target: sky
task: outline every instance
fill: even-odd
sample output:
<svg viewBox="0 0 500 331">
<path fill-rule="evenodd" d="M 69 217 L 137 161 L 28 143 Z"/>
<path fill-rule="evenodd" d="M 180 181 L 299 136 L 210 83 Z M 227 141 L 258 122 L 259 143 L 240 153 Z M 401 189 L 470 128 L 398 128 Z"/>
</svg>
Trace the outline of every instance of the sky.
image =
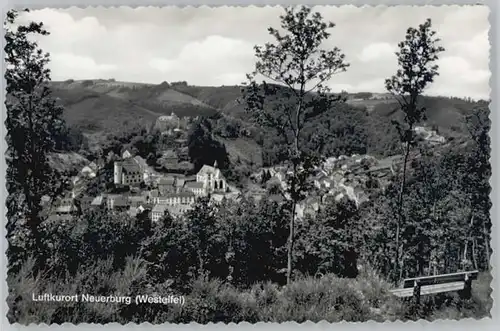
<svg viewBox="0 0 500 331">
<path fill-rule="evenodd" d="M 51 34 L 38 39 L 40 47 L 51 55 L 52 80 L 113 78 L 119 81 L 151 83 L 186 81 L 191 85 L 215 86 L 241 84 L 246 74 L 254 70 L 255 62 L 254 45 L 260 45 L 273 40 L 266 29 L 280 26 L 279 16 L 284 12 L 283 7 L 177 7 L 107 8 L 103 7 L 35 10 L 22 16 L 20 22 L 29 20 L 42 21 Z M 397 69 L 396 51 L 398 42 L 403 40 L 408 26 L 416 27 L 430 17 L 445 50 L 438 61 L 440 74 L 425 94 L 477 98 L 489 98 L 489 9 L 485 6 L 395 6 L 389 7 L 319 6 L 312 9 L 321 13 L 324 19 L 333 22 L 336 26 L 328 32 L 332 34 L 322 47 L 328 49 L 337 46 L 343 51 L 350 66 L 346 72 L 333 76 L 328 85 L 335 91 L 362 92 L 384 92 L 384 80 L 394 74 Z"/>
</svg>

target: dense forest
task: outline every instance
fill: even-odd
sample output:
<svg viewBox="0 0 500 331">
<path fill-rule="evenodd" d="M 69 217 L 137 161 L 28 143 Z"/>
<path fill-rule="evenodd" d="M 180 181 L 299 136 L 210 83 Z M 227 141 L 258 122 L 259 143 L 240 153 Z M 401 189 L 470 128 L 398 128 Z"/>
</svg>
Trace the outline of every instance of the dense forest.
<svg viewBox="0 0 500 331">
<path fill-rule="evenodd" d="M 333 27 L 307 8 L 297 10 L 287 9 L 281 18 L 286 36 L 271 28 L 270 32 L 280 47 L 256 48 L 257 72 L 271 75 L 281 55 L 291 56 L 289 71 L 297 70 L 296 35 L 308 36 L 311 55 L 319 52 L 321 61 L 302 64 L 302 74 L 292 79 L 281 72 L 284 84 L 251 81 L 239 89 L 235 100 L 232 86 L 218 96 L 236 101 L 233 110 L 243 108 L 245 112 L 218 110 L 225 103 L 215 97 L 196 107 L 211 110 L 203 115 L 190 109 L 195 116 L 187 133 L 186 145 L 193 174 L 204 165 L 217 163 L 230 183 L 244 191 L 251 173 L 263 167 L 288 166 L 287 188 L 282 191 L 268 190 L 260 200 L 247 195 L 214 203 L 209 197 L 197 198 L 193 208 L 178 218 L 166 212 L 158 223 L 152 221 L 147 211 L 132 216 L 109 213 L 106 209 L 87 210 L 72 221 L 53 222 L 42 217 L 42 196 L 56 198 L 69 189 L 65 180 L 57 180 L 71 174 L 48 166 L 47 154 L 76 152 L 91 161 L 104 159 L 104 166 L 86 192 L 91 195 L 109 189 L 113 163 L 125 148 L 144 158 L 150 166 L 157 167 L 162 146 L 174 146 L 175 142 L 152 128 L 147 114 L 126 130 L 101 131 L 98 150 L 88 132 L 97 129 L 91 122 L 78 125 L 64 118 L 64 109 L 51 94 L 50 73 L 46 68 L 49 59 L 28 36 L 48 33 L 40 22 L 11 29 L 6 32 L 7 90 L 7 179 L 8 299 L 10 323 L 40 323 L 217 322 L 350 321 L 484 317 L 491 313 L 490 262 L 491 253 L 489 111 L 487 101 L 423 97 L 423 86 L 409 82 L 399 72 L 386 82 L 386 87 L 402 105 L 381 103 L 371 110 L 348 103 L 347 95 L 333 93 L 320 83 L 314 94 L 305 90 L 304 77 L 318 75 L 320 81 L 329 78 L 335 70 L 349 70 L 339 49 L 319 51 L 320 42 L 330 36 L 326 29 Z M 312 194 L 310 177 L 326 158 L 352 154 L 382 157 L 401 154 L 405 160 L 382 187 L 374 178 L 369 186 L 370 199 L 359 204 L 348 197 L 326 200 L 315 214 L 297 218 L 296 208 Z M 419 304 L 392 296 L 389 290 L 399 285 L 405 277 L 449 273 L 467 270 L 480 270 L 470 299 L 451 292 L 428 296 Z M 183 295 L 185 305 L 157 305 L 133 304 L 93 305 L 80 302 L 33 302 L 32 293 L 91 293 L 97 295 Z M 434 44 L 429 20 L 417 28 L 409 28 L 407 40 L 424 40 L 437 55 L 442 50 Z M 416 125 L 432 127 L 447 139 L 437 147 L 415 137 L 413 133 Z M 234 157 L 228 145 L 247 140 L 258 147 L 260 164 L 245 153 Z M 157 92 L 167 87 L 200 99 L 205 90 L 181 82 L 159 84 Z M 128 102 L 130 109 L 151 106 L 154 94 L 141 86 L 132 88 L 136 94 L 148 96 L 143 103 Z M 437 73 L 431 66 L 429 72 L 421 71 L 428 84 Z M 18 13 L 10 11 L 7 22 L 14 23 Z M 411 98 L 399 87 L 409 83 Z M 369 92 L 354 97 L 371 98 Z"/>
</svg>

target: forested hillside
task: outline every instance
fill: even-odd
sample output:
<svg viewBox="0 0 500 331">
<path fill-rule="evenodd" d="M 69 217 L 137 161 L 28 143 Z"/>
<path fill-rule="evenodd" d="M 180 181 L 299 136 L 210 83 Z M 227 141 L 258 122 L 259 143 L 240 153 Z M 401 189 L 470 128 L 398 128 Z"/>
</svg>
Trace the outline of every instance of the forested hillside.
<svg viewBox="0 0 500 331">
<path fill-rule="evenodd" d="M 277 146 L 274 133 L 267 134 L 263 128 L 255 128 L 241 102 L 241 86 L 204 87 L 192 86 L 185 82 L 175 83 L 163 83 L 158 85 L 120 82 L 109 80 L 90 80 L 86 81 L 68 81 L 50 83 L 54 93 L 64 107 L 64 116 L 70 128 L 80 132 L 107 139 L 102 133 L 121 133 L 139 128 L 150 128 L 159 116 L 169 115 L 173 112 L 179 116 L 193 117 L 200 116 L 212 118 L 214 122 L 214 135 L 232 146 L 230 154 L 234 159 L 240 158 L 247 160 L 257 157 L 265 165 L 271 165 L 279 162 Z M 333 138 L 324 143 L 324 153 L 329 156 L 336 156 L 344 154 L 371 154 L 379 157 L 392 155 L 400 153 L 396 130 L 391 121 L 401 119 L 396 100 L 387 97 L 383 99 L 370 99 L 371 93 L 347 95 L 347 103 L 337 103 L 328 112 L 308 123 L 308 131 L 318 134 L 325 130 L 334 132 Z M 436 130 L 447 139 L 466 139 L 467 133 L 464 117 L 477 105 L 482 103 L 455 98 L 437 97 L 422 97 L 422 105 L 427 108 L 427 118 L 421 125 Z M 278 93 L 275 102 L 287 103 L 287 98 Z M 261 153 L 257 156 L 250 155 L 250 151 Z M 250 148 L 252 141 L 257 144 Z M 242 143 L 241 137 L 247 141 Z"/>
</svg>

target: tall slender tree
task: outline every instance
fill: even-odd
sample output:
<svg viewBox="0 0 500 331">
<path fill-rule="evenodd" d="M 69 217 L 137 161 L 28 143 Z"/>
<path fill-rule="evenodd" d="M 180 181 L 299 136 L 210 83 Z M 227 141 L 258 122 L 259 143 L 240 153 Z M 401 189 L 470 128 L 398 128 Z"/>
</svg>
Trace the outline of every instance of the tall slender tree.
<svg viewBox="0 0 500 331">
<path fill-rule="evenodd" d="M 394 95 L 404 116 L 403 122 L 394 121 L 399 133 L 404 155 L 402 176 L 398 202 L 398 218 L 396 228 L 396 246 L 394 269 L 396 278 L 401 264 L 400 257 L 400 236 L 402 225 L 404 221 L 403 208 L 405 190 L 407 166 L 411 148 L 415 144 L 414 131 L 415 125 L 425 118 L 425 108 L 418 105 L 419 99 L 427 86 L 431 83 L 438 74 L 438 67 L 436 63 L 439 53 L 445 49 L 437 44 L 441 41 L 436 36 L 436 32 L 431 29 L 431 19 L 427 20 L 417 28 L 411 27 L 407 29 L 405 40 L 398 44 L 399 49 L 396 53 L 399 67 L 395 75 L 385 81 L 386 89 Z"/>
<path fill-rule="evenodd" d="M 5 52 L 6 70 L 5 74 L 7 94 L 6 102 L 7 116 L 5 123 L 7 131 L 6 137 L 7 145 L 6 159 L 7 163 L 7 189 L 9 195 L 7 199 L 8 219 L 7 231 L 12 231 L 14 227 L 23 222 L 30 231 L 39 245 L 38 226 L 41 221 L 39 214 L 41 210 L 41 200 L 44 195 L 52 196 L 59 193 L 61 186 L 61 174 L 56 173 L 49 165 L 48 153 L 54 149 L 56 139 L 64 125 L 62 118 L 62 108 L 57 105 L 47 84 L 50 80 L 50 71 L 47 67 L 50 55 L 43 52 L 31 36 L 45 36 L 49 34 L 44 28 L 42 23 L 33 22 L 23 25 L 16 22 L 19 13 L 15 11 L 9 11 L 5 22 L 6 30 L 5 37 L 6 41 Z"/>
<path fill-rule="evenodd" d="M 309 7 L 301 7 L 297 9 L 287 8 L 284 15 L 280 16 L 282 32 L 272 27 L 267 30 L 276 42 L 255 47 L 256 62 L 255 71 L 248 75 L 248 84 L 243 91 L 247 109 L 258 123 L 274 129 L 281 139 L 288 168 L 286 195 L 291 202 L 292 211 L 290 218 L 287 261 L 287 283 L 290 283 L 292 275 L 294 232 L 297 205 L 305 196 L 308 186 L 308 178 L 313 168 L 320 160 L 318 151 L 311 147 L 312 143 L 305 147 L 307 142 L 317 142 L 318 149 L 323 145 L 321 141 L 326 137 L 317 135 L 307 136 L 304 127 L 314 118 L 330 110 L 333 103 L 342 99 L 330 93 L 326 84 L 334 74 L 345 71 L 348 66 L 341 51 L 337 47 L 327 50 L 321 48 L 323 42 L 330 37 L 329 29 L 334 27 L 333 23 L 324 21 L 320 13 L 312 13 Z M 265 78 L 261 85 L 256 82 L 256 78 Z M 287 102 L 277 101 L 280 95 Z"/>
</svg>

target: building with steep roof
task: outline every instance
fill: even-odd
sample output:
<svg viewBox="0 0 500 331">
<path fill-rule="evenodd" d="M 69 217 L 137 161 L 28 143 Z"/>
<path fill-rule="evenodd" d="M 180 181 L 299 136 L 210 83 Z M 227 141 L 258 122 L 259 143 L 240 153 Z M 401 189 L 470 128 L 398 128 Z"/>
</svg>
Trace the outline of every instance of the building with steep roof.
<svg viewBox="0 0 500 331">
<path fill-rule="evenodd" d="M 132 157 L 132 153 L 130 151 L 126 150 L 122 153 L 122 158 L 125 159 L 131 158 Z"/>
<path fill-rule="evenodd" d="M 120 185 L 128 185 L 137 186 L 141 184 L 144 180 L 144 171 L 138 162 L 135 158 L 131 158 L 121 161 L 116 161 L 114 164 L 114 183 Z"/>
<path fill-rule="evenodd" d="M 215 161 L 214 166 L 204 165 L 198 172 L 196 176 L 196 181 L 204 184 L 205 193 L 220 192 L 225 192 L 227 189 L 227 185 L 226 181 L 217 165 L 217 161 Z"/>
</svg>

